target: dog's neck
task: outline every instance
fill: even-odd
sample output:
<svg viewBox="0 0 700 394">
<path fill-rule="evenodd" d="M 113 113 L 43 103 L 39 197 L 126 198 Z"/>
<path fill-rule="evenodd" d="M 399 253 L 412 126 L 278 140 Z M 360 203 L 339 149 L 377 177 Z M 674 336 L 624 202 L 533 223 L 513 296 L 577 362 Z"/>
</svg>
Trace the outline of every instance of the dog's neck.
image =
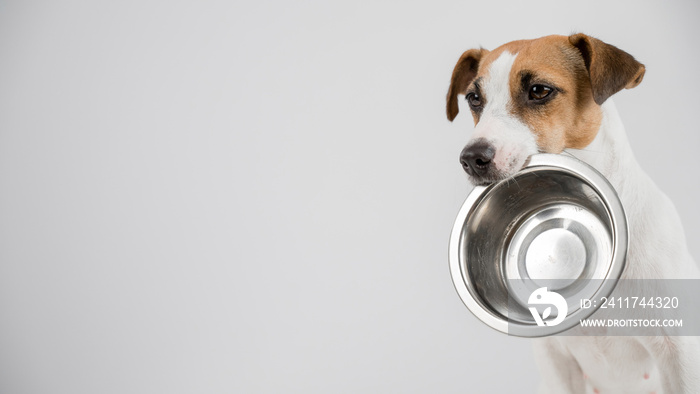
<svg viewBox="0 0 700 394">
<path fill-rule="evenodd" d="M 627 138 L 626 132 L 612 99 L 608 99 L 601 107 L 603 115 L 600 129 L 592 143 L 584 149 L 571 149 L 567 151 L 581 160 L 591 165 L 604 175 L 615 188 L 623 200 L 629 193 L 633 193 L 639 185 L 635 185 L 636 182 L 646 182 L 647 178 L 636 160 Z"/>
<path fill-rule="evenodd" d="M 682 225 L 671 202 L 642 169 L 634 156 L 623 125 L 614 104 L 609 98 L 602 106 L 603 117 L 600 129 L 593 142 L 587 147 L 581 150 L 567 150 L 571 154 L 594 167 L 606 177 L 618 193 L 626 212 L 630 231 L 629 261 L 624 275 L 629 278 L 648 278 L 652 270 L 661 270 L 660 265 L 677 266 L 670 272 L 677 272 L 676 276 L 680 278 L 700 277 L 700 272 L 694 262 L 688 264 L 692 259 L 688 253 L 685 238 L 682 231 Z M 652 243 L 656 245 L 656 254 L 651 253 L 649 249 L 643 246 Z M 637 264 L 636 261 L 645 261 L 645 264 Z"/>
</svg>

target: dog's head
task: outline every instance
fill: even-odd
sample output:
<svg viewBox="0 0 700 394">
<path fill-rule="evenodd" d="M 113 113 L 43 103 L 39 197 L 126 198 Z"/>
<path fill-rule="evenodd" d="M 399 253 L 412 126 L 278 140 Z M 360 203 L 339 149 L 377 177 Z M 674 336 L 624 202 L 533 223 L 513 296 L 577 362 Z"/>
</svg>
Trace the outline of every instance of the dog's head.
<svg viewBox="0 0 700 394">
<path fill-rule="evenodd" d="M 447 117 L 451 122 L 459 112 L 458 96 L 464 94 L 475 122 L 474 135 L 462 151 L 460 161 L 473 183 L 484 184 L 506 178 L 521 169 L 531 155 L 538 153 L 560 153 L 566 148 L 581 149 L 591 143 L 600 128 L 602 117 L 601 105 L 612 95 L 624 88 L 633 88 L 641 82 L 645 71 L 644 66 L 627 53 L 613 46 L 583 34 L 568 36 L 550 36 L 532 40 L 513 41 L 492 51 L 481 49 L 472 49 L 463 53 L 454 69 L 447 98 Z"/>
</svg>

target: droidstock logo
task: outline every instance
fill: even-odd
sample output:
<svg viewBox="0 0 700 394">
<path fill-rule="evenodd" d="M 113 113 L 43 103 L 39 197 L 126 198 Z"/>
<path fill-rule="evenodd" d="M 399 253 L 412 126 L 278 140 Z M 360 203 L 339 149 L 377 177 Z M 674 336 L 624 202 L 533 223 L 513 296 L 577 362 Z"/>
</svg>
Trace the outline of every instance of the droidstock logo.
<svg viewBox="0 0 700 394">
<path fill-rule="evenodd" d="M 547 287 L 541 287 L 532 292 L 528 300 L 528 305 L 551 305 L 544 309 L 541 317 L 536 307 L 531 306 L 529 308 L 538 326 L 555 326 L 561 323 L 565 318 L 568 312 L 568 306 L 566 300 L 558 293 L 551 291 L 547 291 Z M 552 306 L 556 307 L 556 317 L 552 319 L 547 320 L 548 317 L 552 316 Z"/>
</svg>

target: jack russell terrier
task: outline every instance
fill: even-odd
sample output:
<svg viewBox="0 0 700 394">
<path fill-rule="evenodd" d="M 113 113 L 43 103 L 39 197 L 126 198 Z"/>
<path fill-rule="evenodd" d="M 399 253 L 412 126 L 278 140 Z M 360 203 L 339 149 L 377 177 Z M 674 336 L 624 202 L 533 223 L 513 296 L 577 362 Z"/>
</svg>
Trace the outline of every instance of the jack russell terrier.
<svg viewBox="0 0 700 394">
<path fill-rule="evenodd" d="M 458 95 L 464 95 L 475 122 L 474 134 L 462 152 L 459 159 L 473 184 L 485 184 L 507 178 L 522 168 L 531 155 L 539 153 L 569 153 L 594 167 L 608 179 L 618 193 L 628 217 L 630 236 L 628 257 L 623 279 L 667 279 L 700 278 L 700 271 L 688 251 L 681 223 L 672 203 L 643 171 L 633 155 L 620 119 L 610 96 L 621 90 L 636 87 L 643 79 L 646 67 L 624 51 L 584 34 L 569 36 L 549 36 L 537 39 L 510 42 L 494 50 L 472 49 L 463 53 L 454 69 L 447 97 L 447 117 L 451 122 L 459 112 Z M 681 336 L 613 337 L 590 336 L 556 336 L 535 339 L 535 356 L 542 375 L 540 393 L 654 393 L 659 394 L 700 393 L 700 343 L 697 337 Z"/>
</svg>

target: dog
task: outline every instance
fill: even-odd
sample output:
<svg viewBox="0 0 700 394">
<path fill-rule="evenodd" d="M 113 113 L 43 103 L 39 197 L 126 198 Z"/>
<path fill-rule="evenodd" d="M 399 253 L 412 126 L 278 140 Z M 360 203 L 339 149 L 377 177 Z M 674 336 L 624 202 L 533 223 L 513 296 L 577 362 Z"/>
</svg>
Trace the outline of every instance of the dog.
<svg viewBox="0 0 700 394">
<path fill-rule="evenodd" d="M 629 251 L 623 279 L 665 279 L 700 278 L 700 271 L 688 251 L 681 222 L 672 203 L 643 171 L 634 157 L 623 126 L 611 96 L 621 90 L 633 88 L 642 83 L 646 67 L 625 51 L 585 34 L 575 34 L 570 36 L 553 35 L 531 40 L 512 41 L 491 51 L 482 48 L 468 50 L 462 54 L 454 68 L 447 96 L 447 118 L 451 121 L 459 114 L 459 98 L 464 95 L 475 123 L 473 136 L 461 152 L 460 161 L 471 182 L 480 185 L 506 179 L 521 169 L 531 155 L 539 153 L 570 154 L 594 167 L 607 178 L 617 191 L 627 214 L 629 226 Z M 535 357 L 542 376 L 539 393 L 700 393 L 700 343 L 696 337 L 677 336 L 617 337 L 585 336 L 558 336 L 534 339 Z"/>
</svg>

